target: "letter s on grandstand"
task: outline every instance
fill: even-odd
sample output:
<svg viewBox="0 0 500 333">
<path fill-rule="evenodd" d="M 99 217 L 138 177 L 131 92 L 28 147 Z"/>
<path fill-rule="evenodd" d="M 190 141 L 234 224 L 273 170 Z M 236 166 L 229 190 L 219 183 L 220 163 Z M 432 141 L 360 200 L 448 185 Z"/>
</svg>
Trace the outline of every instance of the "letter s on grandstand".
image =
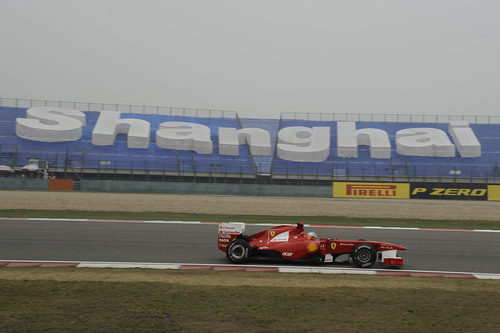
<svg viewBox="0 0 500 333">
<path fill-rule="evenodd" d="M 410 187 L 409 183 L 375 183 L 353 182 L 333 182 L 333 196 L 341 198 L 385 198 L 410 199 Z"/>
</svg>

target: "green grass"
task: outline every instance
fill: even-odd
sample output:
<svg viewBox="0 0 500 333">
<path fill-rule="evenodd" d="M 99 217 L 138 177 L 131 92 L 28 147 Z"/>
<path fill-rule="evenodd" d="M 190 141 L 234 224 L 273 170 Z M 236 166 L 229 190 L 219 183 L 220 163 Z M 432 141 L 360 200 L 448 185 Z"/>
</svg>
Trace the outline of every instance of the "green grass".
<svg viewBox="0 0 500 333">
<path fill-rule="evenodd" d="M 7 279 L 1 274 L 14 268 L 0 268 L 0 332 L 39 331 L 70 332 L 75 331 L 100 332 L 173 331 L 204 332 L 330 332 L 499 332 L 500 326 L 498 282 L 444 278 L 387 277 L 387 281 L 400 281 L 405 278 L 407 283 L 426 281 L 432 282 L 419 288 L 394 287 L 382 282 L 379 286 L 375 281 L 384 281 L 385 277 L 381 277 L 370 284 L 366 282 L 360 287 L 333 286 L 329 287 L 289 287 L 248 285 L 230 286 L 224 285 L 224 279 L 232 280 L 238 277 L 238 273 L 228 272 L 191 272 L 184 274 L 189 277 L 197 276 L 201 279 L 214 279 L 214 284 L 195 284 L 154 282 L 88 281 L 70 281 L 38 280 L 26 278 Z M 295 274 L 263 273 L 258 279 L 301 279 Z M 327 278 L 341 281 L 344 276 L 332 276 Z M 180 274 L 173 272 L 163 271 L 155 274 Z M 372 277 L 355 277 L 361 281 Z M 66 269 L 57 269 L 64 274 Z M 467 284 L 475 286 L 468 289 Z"/>
<path fill-rule="evenodd" d="M 267 223 L 286 224 L 300 222 L 307 224 L 314 224 L 360 226 L 411 227 L 430 228 L 476 229 L 489 229 L 500 230 L 500 221 L 443 220 L 401 219 L 369 218 L 336 217 L 324 216 L 306 216 L 302 217 L 298 216 L 275 216 L 253 215 L 196 214 L 180 213 L 154 212 L 118 212 L 96 211 L 76 211 L 68 210 L 64 211 L 48 210 L 0 210 L 0 217 L 34 217 L 109 219 L 150 220 L 173 220 L 196 221 L 212 221 L 216 222 L 225 221 L 238 221 L 250 223 Z"/>
</svg>

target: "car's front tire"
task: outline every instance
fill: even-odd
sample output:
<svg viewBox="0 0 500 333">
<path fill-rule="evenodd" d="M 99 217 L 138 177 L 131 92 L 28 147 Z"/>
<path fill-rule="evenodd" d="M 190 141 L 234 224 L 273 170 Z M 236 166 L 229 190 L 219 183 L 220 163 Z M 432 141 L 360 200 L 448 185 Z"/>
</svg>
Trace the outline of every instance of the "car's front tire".
<svg viewBox="0 0 500 333">
<path fill-rule="evenodd" d="M 227 258 L 232 262 L 238 264 L 242 264 L 247 262 L 249 258 L 249 253 L 250 249 L 249 245 L 245 240 L 237 238 L 232 241 L 229 245 L 227 249 L 226 254 Z"/>
<path fill-rule="evenodd" d="M 377 254 L 374 248 L 369 244 L 358 244 L 354 249 L 351 254 L 352 259 L 355 265 L 362 268 L 367 268 L 372 266 L 376 262 Z"/>
</svg>

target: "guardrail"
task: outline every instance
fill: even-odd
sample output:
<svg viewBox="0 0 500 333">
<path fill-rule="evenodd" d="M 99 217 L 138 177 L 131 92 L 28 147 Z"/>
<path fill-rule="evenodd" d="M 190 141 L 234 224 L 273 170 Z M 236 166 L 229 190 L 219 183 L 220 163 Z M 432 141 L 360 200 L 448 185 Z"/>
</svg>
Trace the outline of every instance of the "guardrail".
<svg viewBox="0 0 500 333">
<path fill-rule="evenodd" d="M 472 170 L 468 170 L 463 172 L 447 167 L 427 167 L 429 168 L 417 167 L 406 168 L 400 167 L 368 167 L 352 166 L 344 167 L 339 164 L 325 168 L 318 167 L 315 172 L 310 168 L 307 169 L 299 167 L 278 167 L 274 166 L 271 170 L 272 177 L 278 179 L 333 180 L 361 180 L 381 182 L 390 180 L 397 181 L 448 182 L 455 183 L 460 182 L 475 183 L 496 183 L 500 182 L 500 169 L 496 168 L 488 169 L 484 168 Z"/>
<path fill-rule="evenodd" d="M 201 177 L 218 178 L 225 182 L 233 182 L 245 178 L 250 178 L 262 183 L 298 183 L 323 184 L 327 181 L 344 180 L 376 181 L 380 182 L 391 181 L 407 182 L 412 181 L 458 183 L 500 183 L 500 165 L 489 168 L 479 168 L 462 171 L 447 167 L 407 167 L 400 165 L 388 167 L 349 165 L 345 163 L 338 163 L 313 169 L 299 166 L 287 167 L 279 167 L 273 166 L 270 174 L 259 174 L 251 161 L 240 161 L 224 162 L 216 158 L 199 161 L 180 156 L 175 156 L 161 161 L 135 160 L 109 160 L 80 152 L 69 152 L 56 154 L 44 153 L 18 153 L 17 149 L 12 152 L 5 152 L 0 148 L 0 164 L 12 167 L 17 172 L 9 174 L 4 172 L 5 176 L 22 176 L 21 168 L 28 164 L 37 164 L 41 170 L 37 173 L 27 172 L 33 177 L 43 177 L 42 171 L 53 172 L 66 175 L 71 174 L 80 179 L 112 179 L 116 178 L 139 179 L 148 178 L 161 180 L 167 177 L 188 177 L 195 180 Z"/>
<path fill-rule="evenodd" d="M 34 99 L 29 99 L 7 98 L 0 97 L 0 106 L 7 107 L 29 108 L 37 106 L 46 107 L 50 106 L 76 109 L 82 111 L 118 111 L 124 113 L 155 114 L 175 116 L 203 117 L 208 118 L 228 118 L 232 119 L 237 117 L 237 112 L 233 111 L 206 109 L 200 109 L 180 107 L 143 106 L 141 105 L 114 104 L 108 103 L 82 102 L 61 101 Z"/>
<path fill-rule="evenodd" d="M 404 114 L 371 114 L 349 113 L 300 113 L 284 112 L 280 115 L 282 120 L 295 120 L 318 121 L 355 121 L 378 122 L 394 122 L 417 123 L 448 123 L 452 121 L 466 121 L 472 124 L 500 124 L 500 116 L 495 116 L 477 115 L 473 116 L 461 115 L 426 115 Z"/>
<path fill-rule="evenodd" d="M 83 111 L 117 111 L 125 113 L 154 114 L 177 116 L 205 117 L 212 118 L 237 118 L 237 112 L 224 110 L 174 107 L 150 106 L 106 103 L 62 101 L 37 99 L 25 99 L 0 97 L 0 106 L 27 108 L 37 106 L 50 106 L 71 108 Z M 461 120 L 466 121 L 472 124 L 500 124 L 500 116 L 477 115 L 473 116 L 465 115 L 426 115 L 404 114 L 372 114 L 350 113 L 311 113 L 283 112 L 279 118 L 283 120 L 335 121 L 357 121 L 380 122 L 398 122 L 421 123 L 448 123 L 451 121 Z"/>
</svg>

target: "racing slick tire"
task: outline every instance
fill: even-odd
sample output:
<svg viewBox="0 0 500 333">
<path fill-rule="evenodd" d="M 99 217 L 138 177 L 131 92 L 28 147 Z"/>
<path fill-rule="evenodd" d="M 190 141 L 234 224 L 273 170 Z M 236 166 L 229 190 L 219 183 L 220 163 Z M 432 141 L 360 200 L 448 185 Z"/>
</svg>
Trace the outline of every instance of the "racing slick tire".
<svg viewBox="0 0 500 333">
<path fill-rule="evenodd" d="M 227 249 L 226 254 L 227 258 L 232 262 L 238 264 L 242 264 L 247 262 L 249 258 L 249 254 L 250 248 L 248 242 L 239 238 L 235 238 L 229 245 Z"/>
<path fill-rule="evenodd" d="M 361 268 L 367 268 L 372 266 L 376 262 L 377 254 L 374 248 L 369 244 L 358 244 L 354 249 L 351 254 L 352 259 L 355 265 Z"/>
</svg>

